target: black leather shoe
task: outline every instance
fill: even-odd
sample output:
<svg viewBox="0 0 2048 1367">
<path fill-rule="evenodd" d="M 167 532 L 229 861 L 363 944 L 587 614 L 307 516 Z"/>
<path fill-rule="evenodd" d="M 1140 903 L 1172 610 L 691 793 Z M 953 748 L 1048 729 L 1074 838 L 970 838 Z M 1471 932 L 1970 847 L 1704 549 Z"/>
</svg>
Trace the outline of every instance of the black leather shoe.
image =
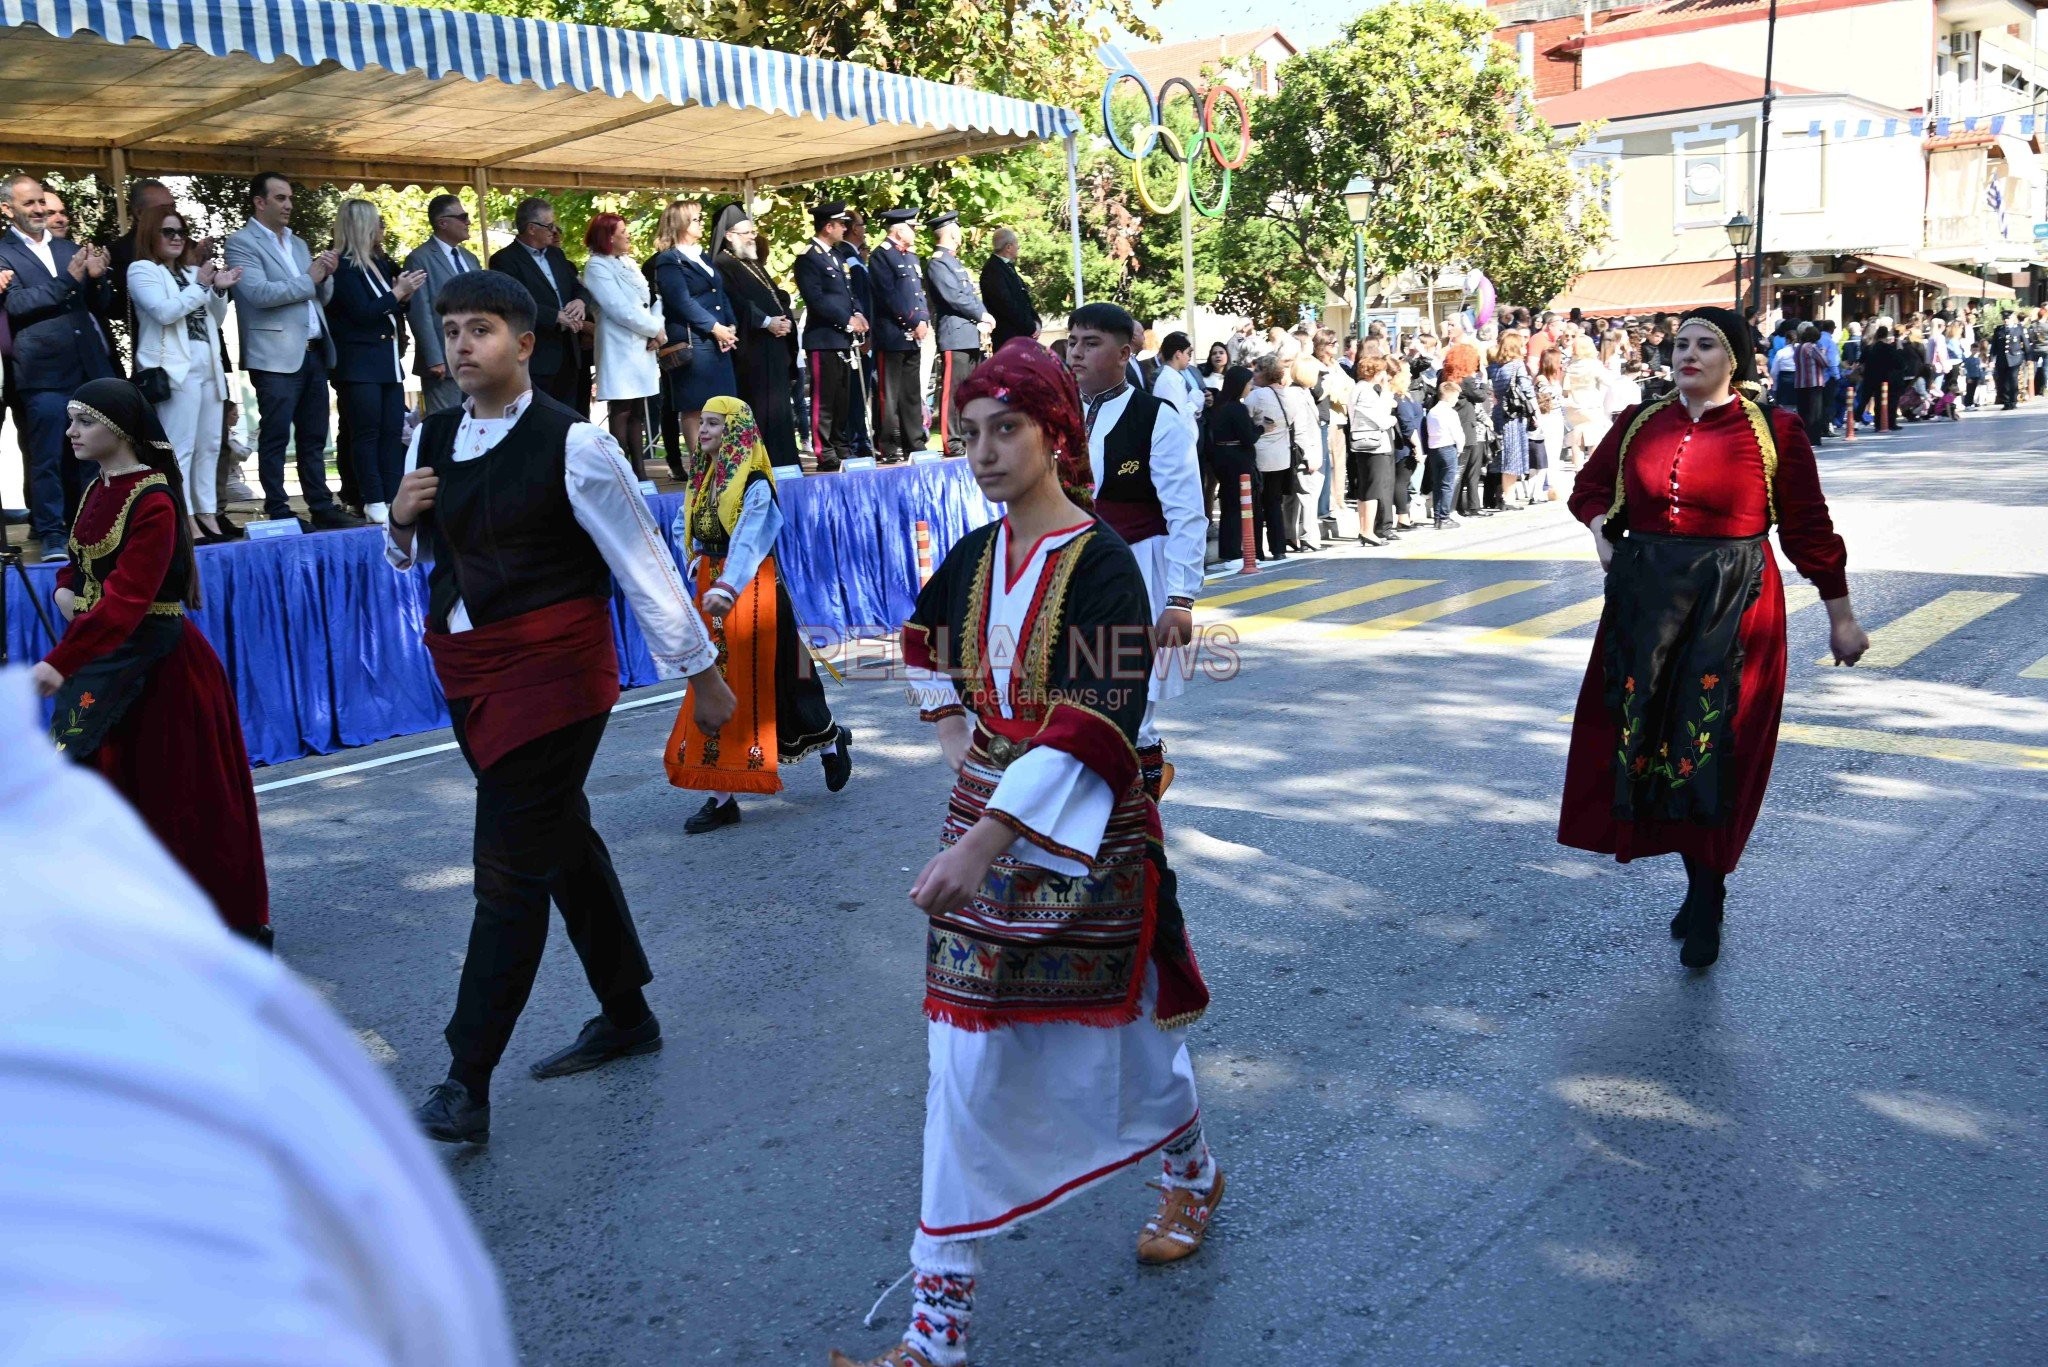
<svg viewBox="0 0 2048 1367">
<path fill-rule="evenodd" d="M 429 1138 L 446 1143 L 487 1142 L 489 1137 L 489 1104 L 474 1104 L 466 1087 L 450 1078 L 435 1085 L 415 1112 L 415 1118 Z"/>
<path fill-rule="evenodd" d="M 723 827 L 738 824 L 742 817 L 735 798 L 728 798 L 722 805 L 714 798 L 708 798 L 700 810 L 685 821 L 685 833 L 694 834 L 704 833 Z"/>
<path fill-rule="evenodd" d="M 587 1021 L 574 1044 L 533 1064 L 529 1070 L 535 1079 L 544 1080 L 587 1071 L 619 1058 L 648 1054 L 662 1049 L 662 1039 L 658 1020 L 651 1013 L 642 1024 L 622 1031 L 601 1014 Z"/>
<path fill-rule="evenodd" d="M 1680 964 L 1691 969 L 1706 969 L 1717 961 L 1720 950 L 1725 898 L 1725 892 L 1716 898 L 1704 896 L 1696 902 L 1694 910 L 1687 923 L 1680 954 Z"/>
<path fill-rule="evenodd" d="M 1695 902 L 1695 897 L 1690 887 L 1680 907 L 1669 923 L 1670 935 L 1673 940 L 1682 940 L 1686 938 Z"/>
<path fill-rule="evenodd" d="M 369 525 L 366 519 L 356 516 L 338 505 L 330 508 L 311 510 L 310 517 L 312 526 L 317 530 L 336 530 L 360 528 Z"/>
<path fill-rule="evenodd" d="M 835 792 L 842 790 L 850 779 L 851 767 L 850 747 L 851 731 L 843 725 L 837 729 L 837 737 L 834 747 L 824 753 L 822 759 L 828 791 Z"/>
</svg>

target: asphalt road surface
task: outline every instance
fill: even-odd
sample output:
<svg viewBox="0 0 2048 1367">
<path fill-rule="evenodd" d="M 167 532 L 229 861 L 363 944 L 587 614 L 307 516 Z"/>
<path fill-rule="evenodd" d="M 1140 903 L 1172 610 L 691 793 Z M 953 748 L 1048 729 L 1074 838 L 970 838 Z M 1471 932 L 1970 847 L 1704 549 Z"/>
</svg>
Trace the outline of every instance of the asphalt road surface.
<svg viewBox="0 0 2048 1367">
<path fill-rule="evenodd" d="M 1808 592 L 1792 600 L 1790 697 L 1770 800 L 1731 892 L 1723 960 L 1705 976 L 1682 971 L 1664 926 L 1683 889 L 1673 860 L 1622 867 L 1553 843 L 1570 708 L 1585 663 L 1600 584 L 1589 541 L 1557 504 L 1370 552 L 1341 549 L 1212 587 L 1201 619 L 1242 635 L 1235 677 L 1197 680 L 1165 721 L 1179 778 L 1164 808 L 1169 842 L 1215 1006 L 1191 1036 L 1209 1133 L 1231 1183 L 1207 1249 L 1188 1265 L 1141 1271 L 1132 1244 L 1155 1199 L 1134 1172 L 1041 1217 L 992 1246 L 974 1321 L 982 1367 L 1088 1364 L 2013 1363 L 2048 1361 L 2048 1031 L 2041 934 L 2048 897 L 2048 424 L 2040 407 L 1830 447 L 1822 473 L 1850 547 L 1854 601 L 1878 644 L 1865 668 L 1822 668 L 1827 620 Z M 525 1356 L 534 1364 L 821 1363 L 830 1344 L 872 1355 L 894 1341 L 908 1304 L 900 1290 L 871 1331 L 859 1319 L 906 1262 L 916 1216 L 925 1057 L 920 1002 L 923 925 L 905 890 L 934 847 L 948 776 L 899 687 L 872 681 L 830 691 L 857 738 L 854 782 L 834 797 L 812 763 L 735 828 L 693 839 L 679 829 L 696 799 L 668 788 L 658 763 L 674 700 L 619 712 L 588 787 L 653 960 L 666 1052 L 543 1085 L 522 1065 L 568 1041 L 594 1007 L 560 927 L 497 1084 L 492 1143 L 447 1156 L 501 1271 Z M 410 1097 L 444 1075 L 442 1039 L 469 923 L 470 780 L 443 733 L 259 773 L 265 785 L 396 754 L 397 763 L 267 790 L 262 800 L 280 943 L 289 961 L 327 991 Z"/>
</svg>

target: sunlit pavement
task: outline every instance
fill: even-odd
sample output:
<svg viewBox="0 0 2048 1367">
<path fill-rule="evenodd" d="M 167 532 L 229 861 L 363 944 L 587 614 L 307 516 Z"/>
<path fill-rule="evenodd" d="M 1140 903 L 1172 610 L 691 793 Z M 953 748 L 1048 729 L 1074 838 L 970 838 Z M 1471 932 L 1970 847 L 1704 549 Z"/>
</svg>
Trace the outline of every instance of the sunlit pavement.
<svg viewBox="0 0 2048 1367">
<path fill-rule="evenodd" d="M 2043 952 L 2048 723 L 2048 427 L 2045 407 L 1829 446 L 1822 465 L 1881 668 L 1822 668 L 1827 619 L 1808 591 L 1793 598 L 1787 733 L 1760 828 L 1732 885 L 1725 955 L 1704 977 L 1682 971 L 1664 927 L 1683 882 L 1668 860 L 1622 868 L 1553 843 L 1570 708 L 1585 663 L 1600 577 L 1586 537 L 1557 504 L 1374 551 L 1338 550 L 1212 586 L 1203 620 L 1240 636 L 1235 677 L 1198 679 L 1167 715 L 1178 779 L 1164 811 L 1190 922 L 1217 1004 L 1192 1037 L 1209 1130 L 1231 1181 L 1212 1241 L 1193 1264 L 1141 1272 L 1131 1250 L 1153 1197 L 1131 1173 L 997 1241 L 976 1307 L 977 1364 L 2016 1362 L 2048 1359 Z M 929 736 L 890 685 L 858 682 L 831 695 L 857 736 L 855 782 L 834 798 L 810 764 L 736 828 L 690 839 L 679 828 L 696 801 L 665 786 L 658 757 L 675 702 L 619 713 L 589 787 L 655 965 L 665 1053 L 542 1085 L 522 1065 L 569 1039 L 594 1006 L 560 932 L 497 1084 L 492 1144 L 449 1159 L 501 1268 L 525 1353 L 533 1364 L 821 1363 L 827 1344 L 879 1352 L 902 1325 L 902 1291 L 869 1331 L 859 1317 L 904 1266 L 916 1214 L 924 1075 L 920 921 L 904 891 L 932 849 L 947 784 Z M 280 945 L 344 1010 L 408 1095 L 435 1081 L 468 919 L 469 782 L 448 751 L 264 795 Z M 268 783 L 447 741 L 442 733 L 257 775 Z"/>
</svg>

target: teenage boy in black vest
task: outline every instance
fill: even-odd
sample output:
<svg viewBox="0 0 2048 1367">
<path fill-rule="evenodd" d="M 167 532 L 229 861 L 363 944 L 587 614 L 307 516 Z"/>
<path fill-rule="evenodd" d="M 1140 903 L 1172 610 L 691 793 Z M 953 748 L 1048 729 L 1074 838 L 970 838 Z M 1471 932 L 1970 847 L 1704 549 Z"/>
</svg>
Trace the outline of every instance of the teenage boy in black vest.
<svg viewBox="0 0 2048 1367">
<path fill-rule="evenodd" d="M 448 1079 L 433 1088 L 415 1114 L 429 1136 L 449 1143 L 489 1138 L 489 1082 L 530 992 L 548 935 L 548 906 L 555 902 L 601 1008 L 571 1045 L 531 1066 L 536 1079 L 561 1076 L 660 1048 L 660 1029 L 641 991 L 652 976 L 607 849 L 592 825 L 583 786 L 620 688 L 609 611 L 614 576 L 626 594 L 661 673 L 690 676 L 699 724 L 713 731 L 730 719 L 736 701 L 716 668 L 717 651 L 646 508 L 633 470 L 612 437 L 534 387 L 527 367 L 535 346 L 536 303 L 523 285 L 501 272 L 473 272 L 445 281 L 436 300 L 449 372 L 466 396 L 462 406 L 430 415 L 417 431 L 387 526 L 387 558 L 399 570 L 430 562 L 426 641 L 449 706 L 455 738 L 477 781 L 474 847 L 476 909 L 453 1016 L 445 1032 L 452 1058 Z"/>
<path fill-rule="evenodd" d="M 1141 332 L 1133 316 L 1118 305 L 1100 303 L 1081 306 L 1070 315 L 1067 359 L 1082 396 L 1094 476 L 1096 514 L 1131 546 L 1149 593 L 1157 658 L 1138 735 L 1140 765 L 1148 789 L 1157 799 L 1172 780 L 1155 722 L 1158 703 L 1182 693 L 1193 662 L 1181 651 L 1193 638 L 1192 606 L 1204 583 L 1207 533 L 1193 427 L 1170 405 L 1129 383 L 1131 363 Z"/>
</svg>

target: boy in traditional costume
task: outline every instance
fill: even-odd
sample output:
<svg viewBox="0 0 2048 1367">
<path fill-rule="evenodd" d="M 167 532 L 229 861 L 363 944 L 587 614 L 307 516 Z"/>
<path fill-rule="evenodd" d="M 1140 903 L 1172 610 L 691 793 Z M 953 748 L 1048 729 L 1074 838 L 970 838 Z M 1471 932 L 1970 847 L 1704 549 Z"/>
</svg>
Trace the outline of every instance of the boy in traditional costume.
<svg viewBox="0 0 2048 1367">
<path fill-rule="evenodd" d="M 562 1076 L 660 1048 L 660 1028 L 641 991 L 652 976 L 606 846 L 592 826 L 583 784 L 620 691 L 610 609 L 614 576 L 630 601 L 658 671 L 690 676 L 699 725 L 714 731 L 734 710 L 708 631 L 689 600 L 625 455 L 608 434 L 533 387 L 527 368 L 534 345 L 535 301 L 516 279 L 483 270 L 444 283 L 436 299 L 450 372 L 466 396 L 463 406 L 430 415 L 417 431 L 386 527 L 388 560 L 400 571 L 430 560 L 426 643 L 448 702 L 454 735 L 478 783 L 474 841 L 476 911 L 448 1038 L 452 1068 L 416 1112 L 428 1136 L 448 1143 L 489 1138 L 489 1081 L 533 985 L 547 938 L 549 901 L 556 903 L 601 1009 L 570 1046 L 532 1065 L 536 1079 Z"/>
<path fill-rule="evenodd" d="M 1146 708 L 1154 620 L 1143 579 L 1126 543 L 1088 513 L 1087 439 L 1074 382 L 1042 346 L 1014 338 L 957 389 L 955 412 L 978 485 L 1007 515 L 961 539 L 922 593 L 902 640 L 916 696 L 957 776 L 938 854 L 916 879 L 910 897 L 929 918 L 926 1004 L 929 1062 L 921 1224 L 912 1246 L 914 1310 L 903 1340 L 871 1367 L 955 1367 L 963 1362 L 983 1241 L 1156 1154 L 1163 1160 L 1163 1202 L 1137 1242 L 1141 1262 L 1172 1263 L 1198 1251 L 1225 1185 L 1205 1142 L 1184 1031 L 1208 1004 L 1165 861 L 1157 807 L 1142 785 L 1134 737 Z"/>
<path fill-rule="evenodd" d="M 774 794 L 783 788 L 779 767 L 821 752 L 828 791 L 841 791 L 850 777 L 850 730 L 834 723 L 809 650 L 800 637 L 793 604 L 779 574 L 773 547 L 783 524 L 770 459 L 749 405 L 734 397 L 716 397 L 706 401 L 698 431 L 699 464 L 672 530 L 674 540 L 691 547 L 699 601 L 710 620 L 722 675 L 739 699 L 735 723 L 709 734 L 699 727 L 687 702 L 678 716 L 663 758 L 672 785 L 711 793 L 702 807 L 685 822 L 685 832 L 697 835 L 741 820 L 735 793 Z"/>
</svg>

